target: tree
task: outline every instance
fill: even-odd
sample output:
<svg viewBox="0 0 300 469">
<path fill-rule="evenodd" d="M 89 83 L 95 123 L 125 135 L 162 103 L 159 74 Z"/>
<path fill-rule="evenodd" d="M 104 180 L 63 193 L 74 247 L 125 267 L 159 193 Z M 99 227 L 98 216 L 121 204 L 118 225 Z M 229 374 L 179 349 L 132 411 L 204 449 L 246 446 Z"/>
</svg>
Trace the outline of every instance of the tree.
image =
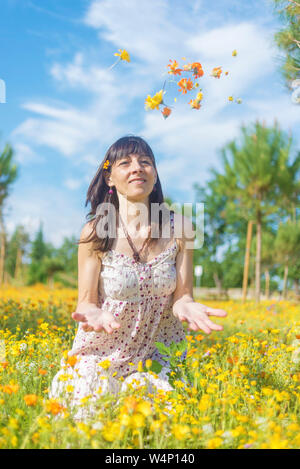
<svg viewBox="0 0 300 469">
<path fill-rule="evenodd" d="M 286 86 L 290 91 L 292 88 L 292 81 L 300 77 L 300 2 L 295 0 L 274 0 L 274 8 L 282 20 L 285 24 L 285 27 L 276 33 L 274 37 L 275 41 L 279 48 L 285 52 L 285 56 L 281 68 L 281 72 L 285 80 Z"/>
<path fill-rule="evenodd" d="M 54 274 L 57 272 L 64 271 L 65 266 L 63 260 L 58 258 L 52 258 L 46 257 L 43 261 L 43 270 L 45 273 L 47 277 L 50 288 L 53 288 L 54 284 Z"/>
<path fill-rule="evenodd" d="M 17 280 L 20 276 L 22 264 L 22 258 L 26 251 L 26 248 L 30 240 L 28 233 L 26 233 L 24 226 L 18 224 L 8 244 L 7 253 L 5 263 L 5 270 L 9 273 L 11 277 Z"/>
<path fill-rule="evenodd" d="M 222 263 L 218 257 L 218 251 L 220 247 L 224 245 L 226 221 L 224 212 L 226 204 L 227 198 L 219 189 L 219 182 L 218 175 L 215 175 L 215 178 L 208 182 L 206 187 L 195 183 L 194 188 L 196 192 L 196 201 L 204 203 L 204 243 L 200 250 L 195 251 L 196 264 L 202 263 L 205 267 L 203 270 L 203 284 L 210 286 L 216 285 L 219 295 L 223 289 L 223 274 Z"/>
<path fill-rule="evenodd" d="M 51 247 L 45 243 L 43 233 L 42 223 L 40 223 L 40 227 L 32 244 L 32 248 L 30 256 L 31 262 L 28 273 L 28 284 L 30 285 L 39 282 L 44 283 L 47 279 L 47 274 L 43 265 L 43 262 L 46 257 L 51 257 Z"/>
<path fill-rule="evenodd" d="M 284 209 L 282 202 L 284 194 L 287 198 L 295 190 L 298 170 L 300 162 L 300 155 L 297 156 L 295 162 L 290 166 L 288 162 L 292 141 L 291 136 L 287 137 L 279 128 L 276 119 L 273 128 L 267 128 L 256 120 L 253 130 L 252 126 L 248 129 L 243 125 L 241 129 L 242 133 L 241 144 L 239 145 L 234 141 L 229 142 L 221 151 L 224 174 L 220 175 L 214 170 L 219 180 L 219 190 L 227 196 L 226 211 L 232 215 L 235 211 L 236 216 L 244 218 L 248 223 L 252 221 L 256 226 L 256 251 L 255 274 L 255 301 L 260 302 L 261 262 L 261 249 L 262 227 L 269 216 L 277 212 L 280 205 Z"/>
<path fill-rule="evenodd" d="M 300 260 L 300 221 L 296 222 L 289 220 L 285 223 L 280 223 L 275 241 L 276 256 L 278 260 L 282 263 L 284 267 L 283 290 L 283 298 L 286 299 L 287 293 L 287 283 L 289 268 L 289 266 L 294 265 L 296 261 L 299 268 Z M 297 275 L 299 280 L 300 274 L 300 270 L 298 270 Z"/>
<path fill-rule="evenodd" d="M 10 145 L 6 144 L 0 156 L 0 286 L 3 282 L 4 274 L 5 250 L 6 244 L 6 235 L 4 223 L 4 200 L 8 197 L 11 186 L 17 177 L 18 175 L 18 170 L 17 165 L 13 163 L 13 151 Z"/>
</svg>

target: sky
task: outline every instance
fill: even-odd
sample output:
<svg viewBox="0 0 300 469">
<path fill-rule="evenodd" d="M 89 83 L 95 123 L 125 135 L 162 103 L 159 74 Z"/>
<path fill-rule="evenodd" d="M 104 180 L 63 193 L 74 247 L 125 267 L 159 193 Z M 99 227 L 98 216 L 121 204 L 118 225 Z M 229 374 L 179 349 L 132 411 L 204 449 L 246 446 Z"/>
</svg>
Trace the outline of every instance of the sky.
<svg viewBox="0 0 300 469">
<path fill-rule="evenodd" d="M 258 119 L 271 126 L 276 118 L 284 131 L 293 133 L 295 150 L 299 141 L 300 107 L 293 103 L 279 71 L 282 55 L 274 43 L 274 34 L 283 25 L 273 11 L 273 0 L 217 0 L 209 3 L 204 0 L 51 0 L 0 0 L 0 40 L 5 46 L 0 49 L 0 78 L 6 84 L 6 102 L 0 104 L 0 151 L 8 141 L 14 149 L 20 174 L 13 185 L 5 207 L 4 219 L 9 235 L 19 223 L 25 226 L 32 240 L 42 221 L 45 239 L 58 247 L 66 236 L 79 236 L 90 207 L 85 207 L 86 193 L 93 176 L 111 144 L 124 135 L 133 134 L 143 137 L 153 149 L 164 194 L 179 203 L 195 203 L 194 182 L 203 185 L 209 180 L 211 167 L 221 171 L 220 151 L 229 141 L 240 138 L 242 125 L 250 126 Z M 166 103 L 173 106 L 171 115 L 165 120 L 159 110 L 146 111 L 144 105 L 147 95 L 153 95 L 162 88 L 170 59 L 184 65 L 183 56 L 190 62 L 201 62 L 205 74 L 199 81 L 204 96 L 200 110 L 192 110 L 187 102 L 195 96 L 178 94 L 176 83 L 167 83 L 165 97 Z M 122 61 L 110 70 L 119 49 L 126 49 L 132 58 L 129 63 Z M 230 74 L 217 79 L 210 76 L 211 70 L 219 65 Z M 242 99 L 242 104 L 227 101 L 229 96 Z M 231 56 L 235 48 L 238 56 Z"/>
</svg>

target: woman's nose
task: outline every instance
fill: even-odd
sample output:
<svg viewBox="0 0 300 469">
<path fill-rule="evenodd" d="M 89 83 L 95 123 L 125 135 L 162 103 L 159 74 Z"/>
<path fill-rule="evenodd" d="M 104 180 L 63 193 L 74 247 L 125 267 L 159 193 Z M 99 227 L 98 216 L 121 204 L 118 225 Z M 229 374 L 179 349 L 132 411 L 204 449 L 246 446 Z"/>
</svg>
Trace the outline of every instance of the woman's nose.
<svg viewBox="0 0 300 469">
<path fill-rule="evenodd" d="M 131 166 L 131 170 L 134 171 L 139 171 L 143 170 L 143 168 L 141 164 L 137 161 L 133 162 L 132 162 Z"/>
</svg>

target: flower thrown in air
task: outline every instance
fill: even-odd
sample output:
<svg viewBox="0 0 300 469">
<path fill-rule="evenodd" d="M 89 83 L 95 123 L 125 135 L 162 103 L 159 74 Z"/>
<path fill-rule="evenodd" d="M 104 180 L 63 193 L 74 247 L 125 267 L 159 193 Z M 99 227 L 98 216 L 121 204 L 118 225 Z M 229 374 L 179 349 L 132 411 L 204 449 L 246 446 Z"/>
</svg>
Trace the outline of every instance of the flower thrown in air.
<svg viewBox="0 0 300 469">
<path fill-rule="evenodd" d="M 162 104 L 163 104 L 163 94 L 166 93 L 162 90 L 158 91 L 152 98 L 149 94 L 147 97 L 145 101 L 145 108 L 146 110 L 153 109 L 159 109 L 159 105 Z"/>
<path fill-rule="evenodd" d="M 220 78 L 221 73 L 222 75 L 222 71 L 221 67 L 217 67 L 213 68 L 211 75 L 212 76 L 216 78 Z"/>
<path fill-rule="evenodd" d="M 161 111 L 164 118 L 166 119 L 171 113 L 172 112 L 170 108 L 166 107 Z"/>
<path fill-rule="evenodd" d="M 113 55 L 121 57 L 120 58 L 120 60 L 121 60 L 125 61 L 130 62 L 130 57 L 129 53 L 125 50 L 118 49 L 119 51 L 119 53 L 116 53 Z"/>
<path fill-rule="evenodd" d="M 192 109 L 200 109 L 201 106 L 200 101 L 199 102 L 196 98 L 195 100 L 190 100 L 189 103 Z"/>
<path fill-rule="evenodd" d="M 191 68 L 192 66 L 193 74 L 196 79 L 203 76 L 204 74 L 204 70 L 203 72 L 202 65 L 198 62 L 194 62 L 196 63 L 192 63 Z"/>
<path fill-rule="evenodd" d="M 187 90 L 191 90 L 192 89 L 194 84 L 193 83 L 191 79 L 188 79 L 188 81 L 186 78 L 182 79 L 177 83 L 179 87 L 180 87 L 178 91 L 183 92 L 181 93 L 186 94 L 187 92 Z"/>
<path fill-rule="evenodd" d="M 170 74 L 177 75 L 175 74 L 181 75 L 181 72 L 184 70 L 177 68 L 178 64 L 176 60 L 173 61 L 173 64 L 171 58 L 170 60 L 171 64 L 168 64 L 167 67 L 170 67 L 170 71 L 167 72 Z"/>
</svg>

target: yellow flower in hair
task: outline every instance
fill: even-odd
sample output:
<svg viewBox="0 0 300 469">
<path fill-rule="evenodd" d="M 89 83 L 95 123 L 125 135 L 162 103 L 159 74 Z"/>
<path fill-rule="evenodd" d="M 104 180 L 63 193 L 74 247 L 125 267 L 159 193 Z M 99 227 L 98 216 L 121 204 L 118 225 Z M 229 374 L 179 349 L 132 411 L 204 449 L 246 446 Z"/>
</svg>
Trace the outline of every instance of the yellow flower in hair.
<svg viewBox="0 0 300 469">
<path fill-rule="evenodd" d="M 109 164 L 109 160 L 106 160 L 104 164 L 103 163 L 103 168 L 106 170 L 108 167 L 110 163 Z"/>
</svg>

